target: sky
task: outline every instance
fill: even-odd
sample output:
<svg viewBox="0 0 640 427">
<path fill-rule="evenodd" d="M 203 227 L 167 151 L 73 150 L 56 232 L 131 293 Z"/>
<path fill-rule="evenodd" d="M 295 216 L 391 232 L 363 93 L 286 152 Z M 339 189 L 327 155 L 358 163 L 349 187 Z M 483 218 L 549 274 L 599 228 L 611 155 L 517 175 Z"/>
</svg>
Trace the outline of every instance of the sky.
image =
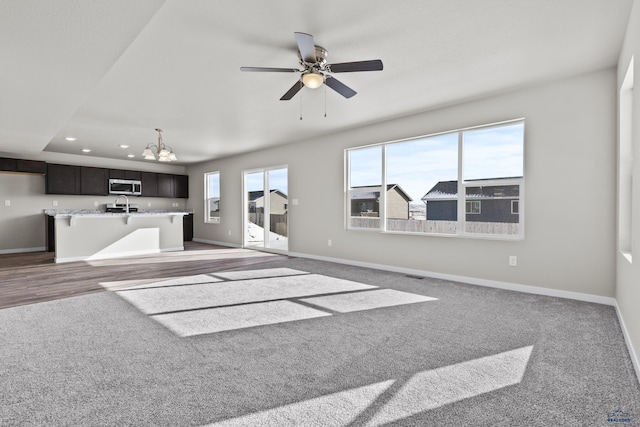
<svg viewBox="0 0 640 427">
<path fill-rule="evenodd" d="M 439 181 L 457 180 L 458 160 L 458 132 L 386 144 L 386 156 L 387 184 L 399 184 L 415 203 L 420 203 L 420 199 Z M 477 129 L 463 132 L 463 180 L 523 176 L 523 146 L 524 124 L 520 122 L 503 126 Z M 375 185 L 380 185 L 382 180 L 382 145 L 349 151 L 352 187 Z"/>
<path fill-rule="evenodd" d="M 271 190 L 279 190 L 285 194 L 288 194 L 288 172 L 287 168 L 268 170 L 269 186 Z M 247 180 L 247 191 L 260 191 L 264 190 L 264 173 L 263 171 L 246 174 Z"/>
</svg>

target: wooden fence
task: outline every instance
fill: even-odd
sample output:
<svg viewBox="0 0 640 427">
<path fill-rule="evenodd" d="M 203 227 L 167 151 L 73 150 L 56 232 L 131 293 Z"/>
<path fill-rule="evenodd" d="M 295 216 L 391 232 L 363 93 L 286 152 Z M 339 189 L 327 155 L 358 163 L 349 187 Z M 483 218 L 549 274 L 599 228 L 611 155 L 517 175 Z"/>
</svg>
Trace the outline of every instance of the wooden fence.
<svg viewBox="0 0 640 427">
<path fill-rule="evenodd" d="M 277 215 L 274 214 L 270 215 L 270 226 L 269 230 L 281 236 L 288 236 L 288 222 L 287 213 L 283 214 Z M 261 227 L 264 227 L 264 213 L 249 213 L 249 221 Z"/>
<path fill-rule="evenodd" d="M 418 220 L 387 219 L 387 231 L 392 231 L 412 233 L 427 233 L 456 234 L 458 222 L 453 221 Z M 519 235 L 519 223 L 481 222 L 465 222 L 465 232 L 472 234 L 484 234 L 515 235 Z M 350 223 L 351 227 L 358 228 L 368 228 L 379 229 L 380 225 L 380 218 L 356 217 L 350 217 Z"/>
</svg>

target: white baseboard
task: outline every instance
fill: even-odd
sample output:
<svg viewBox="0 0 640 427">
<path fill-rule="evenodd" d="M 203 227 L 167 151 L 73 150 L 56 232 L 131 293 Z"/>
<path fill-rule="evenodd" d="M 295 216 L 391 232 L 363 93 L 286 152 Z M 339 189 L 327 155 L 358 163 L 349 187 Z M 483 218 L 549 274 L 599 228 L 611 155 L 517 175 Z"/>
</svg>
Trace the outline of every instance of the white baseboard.
<svg viewBox="0 0 640 427">
<path fill-rule="evenodd" d="M 46 251 L 46 247 L 36 247 L 32 248 L 24 248 L 6 249 L 0 250 L 0 254 L 22 253 L 33 252 L 41 252 Z"/>
<path fill-rule="evenodd" d="M 640 360 L 632 344 L 631 338 L 626 327 L 625 323 L 618 305 L 616 301 L 615 307 L 618 318 L 622 331 L 629 353 L 638 381 L 640 381 Z"/>
<path fill-rule="evenodd" d="M 288 253 L 293 256 L 337 263 L 400 273 L 405 274 L 428 277 L 459 282 L 476 285 L 534 294 L 571 299 L 613 306 L 615 306 L 616 302 L 615 298 L 583 293 L 553 289 L 498 281 L 462 276 L 446 274 L 422 270 L 405 268 L 401 267 L 335 258 L 297 253 Z"/>
<path fill-rule="evenodd" d="M 204 239 L 194 238 L 192 240 L 199 243 L 211 244 L 212 245 L 222 246 L 234 248 L 241 248 L 242 246 L 237 244 L 226 242 L 208 240 Z"/>
</svg>

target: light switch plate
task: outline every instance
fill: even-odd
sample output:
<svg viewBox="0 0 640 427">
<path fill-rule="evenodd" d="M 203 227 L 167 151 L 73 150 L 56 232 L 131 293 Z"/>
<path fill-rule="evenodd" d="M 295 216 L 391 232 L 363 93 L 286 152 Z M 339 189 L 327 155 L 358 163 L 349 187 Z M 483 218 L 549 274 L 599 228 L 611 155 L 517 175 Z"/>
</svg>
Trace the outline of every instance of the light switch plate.
<svg viewBox="0 0 640 427">
<path fill-rule="evenodd" d="M 11 205 L 11 201 L 9 200 L 5 200 L 4 203 L 5 206 L 9 206 Z"/>
</svg>

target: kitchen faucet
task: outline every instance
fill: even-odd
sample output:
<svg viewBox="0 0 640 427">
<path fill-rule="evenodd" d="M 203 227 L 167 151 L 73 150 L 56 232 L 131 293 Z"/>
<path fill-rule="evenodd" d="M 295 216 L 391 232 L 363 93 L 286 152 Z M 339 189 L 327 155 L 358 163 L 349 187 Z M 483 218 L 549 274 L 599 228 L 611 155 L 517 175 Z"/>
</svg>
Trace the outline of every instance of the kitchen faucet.
<svg viewBox="0 0 640 427">
<path fill-rule="evenodd" d="M 115 205 L 117 205 L 118 201 L 121 197 L 124 197 L 126 203 L 125 205 L 126 213 L 129 213 L 129 200 L 127 196 L 125 195 L 120 195 L 118 196 L 117 196 L 114 202 Z"/>
</svg>

